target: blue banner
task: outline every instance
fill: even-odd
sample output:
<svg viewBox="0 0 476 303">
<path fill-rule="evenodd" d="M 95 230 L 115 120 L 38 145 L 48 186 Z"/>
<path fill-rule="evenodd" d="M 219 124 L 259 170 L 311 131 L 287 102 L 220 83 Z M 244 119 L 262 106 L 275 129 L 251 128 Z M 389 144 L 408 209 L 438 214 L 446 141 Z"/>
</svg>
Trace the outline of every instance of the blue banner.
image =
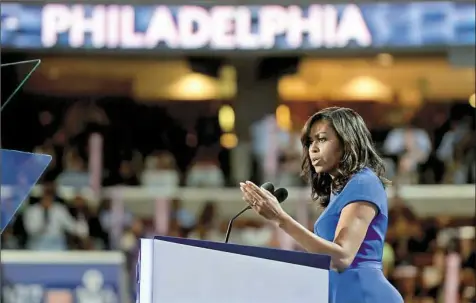
<svg viewBox="0 0 476 303">
<path fill-rule="evenodd" d="M 3 47 L 22 49 L 82 49 L 113 50 L 304 50 L 352 48 L 357 49 L 406 48 L 458 46 L 466 46 L 475 44 L 475 3 L 439 2 L 414 2 L 410 3 L 386 3 L 334 5 L 311 5 L 307 7 L 289 6 L 221 6 L 203 7 L 199 6 L 103 5 L 23 4 L 1 3 L 1 42 Z"/>
<path fill-rule="evenodd" d="M 11 258 L 7 256 L 2 262 L 3 295 L 7 302 L 42 303 L 90 303 L 94 302 L 109 303 L 115 303 L 128 302 L 124 296 L 124 269 L 123 264 L 104 261 L 92 260 L 86 255 L 83 261 L 77 262 L 81 257 L 75 256 L 72 261 L 68 261 L 68 257 L 65 252 L 64 260 L 57 260 L 53 259 L 46 261 L 36 257 L 37 252 L 16 252 L 2 251 L 2 258 L 8 254 L 12 254 Z M 14 253 L 25 254 L 31 254 L 31 260 L 12 261 Z M 71 253 L 77 255 L 81 253 Z"/>
<path fill-rule="evenodd" d="M 52 157 L 48 155 L 29 153 L 17 151 L 1 149 L 0 152 L 1 179 L 0 190 L 0 234 L 11 221 L 23 202 L 29 194 L 32 189 L 51 161 Z"/>
</svg>

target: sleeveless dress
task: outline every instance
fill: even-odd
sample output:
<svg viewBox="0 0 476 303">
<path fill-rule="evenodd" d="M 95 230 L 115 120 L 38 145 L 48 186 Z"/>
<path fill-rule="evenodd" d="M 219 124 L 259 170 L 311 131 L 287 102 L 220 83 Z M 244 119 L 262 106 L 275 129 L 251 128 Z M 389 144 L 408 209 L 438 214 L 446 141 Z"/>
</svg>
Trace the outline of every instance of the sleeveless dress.
<svg viewBox="0 0 476 303">
<path fill-rule="evenodd" d="M 403 299 L 399 292 L 391 285 L 385 277 L 382 270 L 382 260 L 383 250 L 388 224 L 388 204 L 386 192 L 381 181 L 371 169 L 365 168 L 352 177 L 340 193 L 331 195 L 329 204 L 314 225 L 314 233 L 319 236 L 329 241 L 333 241 L 340 214 L 343 208 L 349 204 L 355 202 L 362 201 L 374 204 L 378 212 L 369 227 L 366 235 L 353 262 L 347 269 L 339 273 L 330 269 L 329 276 L 329 303 L 403 303 Z"/>
</svg>

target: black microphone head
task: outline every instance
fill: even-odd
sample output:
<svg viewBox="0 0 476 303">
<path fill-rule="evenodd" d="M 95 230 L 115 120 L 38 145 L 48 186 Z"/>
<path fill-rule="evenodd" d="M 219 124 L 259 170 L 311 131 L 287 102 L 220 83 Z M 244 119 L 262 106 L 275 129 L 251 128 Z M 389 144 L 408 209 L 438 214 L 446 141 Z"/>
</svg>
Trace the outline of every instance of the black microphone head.
<svg viewBox="0 0 476 303">
<path fill-rule="evenodd" d="M 288 197 L 288 193 L 287 189 L 283 188 L 278 188 L 274 193 L 274 195 L 277 199 L 279 203 L 281 203 L 285 201 Z"/>
<path fill-rule="evenodd" d="M 274 186 L 271 182 L 267 182 L 263 184 L 262 183 L 261 188 L 265 189 L 271 193 L 273 194 L 274 192 Z"/>
</svg>

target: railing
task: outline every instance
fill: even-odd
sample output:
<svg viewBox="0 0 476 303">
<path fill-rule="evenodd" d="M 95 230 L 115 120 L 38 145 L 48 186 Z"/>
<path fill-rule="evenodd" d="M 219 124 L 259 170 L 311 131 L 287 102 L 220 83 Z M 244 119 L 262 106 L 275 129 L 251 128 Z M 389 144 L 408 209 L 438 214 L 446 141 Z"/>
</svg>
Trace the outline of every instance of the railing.
<svg viewBox="0 0 476 303">
<path fill-rule="evenodd" d="M 161 234 L 167 233 L 169 218 L 170 200 L 175 199 L 180 199 L 182 207 L 193 213 L 198 214 L 206 201 L 216 201 L 221 216 L 226 219 L 234 215 L 245 206 L 238 188 L 221 188 L 157 187 L 133 187 L 117 186 L 104 188 L 101 196 L 111 198 L 113 215 L 111 235 L 112 244 L 117 244 L 121 236 L 123 227 L 122 223 L 126 211 L 136 216 L 153 219 L 156 233 Z M 475 213 L 475 189 L 473 185 L 409 185 L 398 187 L 398 194 L 406 204 L 410 206 L 416 214 L 422 217 L 441 215 L 446 215 L 464 217 L 470 216 Z M 318 209 L 317 205 L 313 208 L 309 188 L 289 188 L 289 197 L 284 206 L 287 211 L 295 216 L 298 221 L 307 225 L 311 212 Z M 76 188 L 58 187 L 58 195 L 66 199 L 73 198 L 78 192 Z M 88 199 L 91 204 L 98 204 L 99 200 L 91 189 L 85 188 L 79 192 Z M 41 186 L 36 186 L 32 192 L 32 196 L 40 196 L 42 191 Z M 387 190 L 389 198 L 395 197 L 397 188 L 391 187 Z M 2 197 L 9 194 L 9 188 L 2 188 Z M 246 212 L 243 217 L 257 217 L 251 212 Z"/>
<path fill-rule="evenodd" d="M 117 186 L 103 188 L 103 197 L 108 197 L 117 202 L 123 204 L 138 215 L 149 214 L 153 211 L 154 203 L 158 198 L 168 200 L 175 198 L 180 199 L 183 206 L 193 211 L 201 207 L 201 203 L 208 201 L 218 202 L 223 216 L 230 216 L 241 209 L 244 205 L 238 188 L 201 188 L 179 187 L 133 187 Z M 419 214 L 425 216 L 437 215 L 442 213 L 450 215 L 463 216 L 475 213 L 475 189 L 474 185 L 407 185 L 398 187 L 398 195 Z M 309 188 L 289 188 L 289 198 L 285 205 L 290 210 L 294 210 L 297 205 L 311 203 Z M 58 195 L 66 199 L 73 198 L 78 191 L 74 188 L 64 187 L 58 187 Z M 98 203 L 94 198 L 93 192 L 86 188 L 79 192 L 86 197 L 92 199 L 91 203 Z M 387 191 L 389 198 L 396 197 L 396 187 L 389 187 Z M 32 192 L 33 196 L 41 195 L 41 186 L 36 186 Z M 3 188 L 2 193 L 7 194 Z"/>
</svg>

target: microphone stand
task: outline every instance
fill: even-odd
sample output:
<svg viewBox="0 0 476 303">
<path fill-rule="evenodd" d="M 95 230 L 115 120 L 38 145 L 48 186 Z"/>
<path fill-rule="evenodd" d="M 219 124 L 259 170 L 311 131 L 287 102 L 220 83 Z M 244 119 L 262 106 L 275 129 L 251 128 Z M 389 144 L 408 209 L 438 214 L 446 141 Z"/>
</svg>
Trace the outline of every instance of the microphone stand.
<svg viewBox="0 0 476 303">
<path fill-rule="evenodd" d="M 251 209 L 251 206 L 248 206 L 242 210 L 237 214 L 229 221 L 225 237 L 225 239 L 224 243 L 228 243 L 232 227 L 235 219 L 237 218 L 246 211 Z M 284 202 L 287 198 L 288 196 L 288 192 L 285 188 L 280 188 L 275 191 L 271 190 L 270 191 L 277 199 L 280 204 Z M 262 186 L 266 189 L 270 188 L 271 183 L 266 183 Z"/>
<path fill-rule="evenodd" d="M 249 206 L 242 210 L 237 214 L 229 221 L 225 237 L 225 239 L 224 243 L 228 243 L 231 232 L 232 227 L 235 219 L 236 219 L 242 214 L 246 211 L 252 208 Z"/>
<path fill-rule="evenodd" d="M 237 214 L 229 221 L 225 237 L 225 239 L 224 243 L 228 243 L 233 223 L 235 219 L 236 219 L 242 214 L 248 210 L 252 209 L 250 208 L 252 207 L 248 206 L 245 208 Z M 274 193 L 274 186 L 271 182 L 267 182 L 262 185 L 261 184 L 261 188 L 265 189 L 272 193 Z"/>
</svg>

